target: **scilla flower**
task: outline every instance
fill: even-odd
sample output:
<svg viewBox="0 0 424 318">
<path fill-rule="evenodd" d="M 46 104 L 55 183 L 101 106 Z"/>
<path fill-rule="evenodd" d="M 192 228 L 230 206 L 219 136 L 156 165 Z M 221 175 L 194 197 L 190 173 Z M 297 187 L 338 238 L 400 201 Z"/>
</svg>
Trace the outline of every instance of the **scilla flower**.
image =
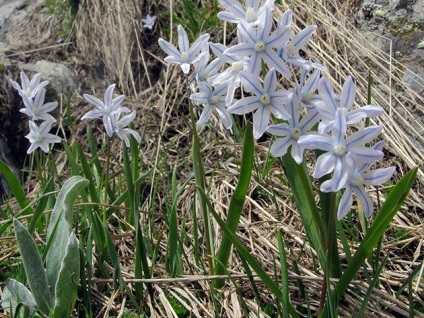
<svg viewBox="0 0 424 318">
<path fill-rule="evenodd" d="M 195 41 L 191 47 L 189 45 L 188 37 L 186 32 L 182 26 L 178 24 L 178 35 L 179 51 L 175 46 L 168 42 L 160 38 L 158 42 L 160 46 L 169 56 L 165 58 L 165 61 L 171 63 L 179 64 L 182 69 L 184 74 L 188 74 L 190 70 L 190 65 L 191 65 L 198 61 L 199 53 L 208 50 L 208 44 L 209 34 L 203 34 L 200 38 Z"/>
<path fill-rule="evenodd" d="M 109 118 L 111 125 L 113 133 L 115 133 L 120 139 L 124 141 L 127 147 L 130 147 L 130 144 L 129 135 L 132 135 L 136 140 L 139 144 L 141 142 L 141 138 L 139 134 L 135 131 L 134 130 L 127 127 L 134 119 L 136 115 L 136 114 L 135 110 L 131 113 L 121 118 L 120 119 L 121 113 L 116 113 L 110 116 Z"/>
<path fill-rule="evenodd" d="M 257 27 L 242 21 L 239 25 L 239 31 L 244 41 L 243 42 L 224 51 L 224 54 L 232 54 L 242 56 L 249 57 L 250 61 L 247 65 L 247 72 L 251 73 L 255 76 L 259 76 L 262 68 L 262 60 L 269 68 L 273 68 L 284 76 L 289 77 L 292 75 L 282 59 L 278 55 L 275 49 L 286 45 L 289 39 L 291 28 L 290 26 L 286 26 L 271 33 L 273 22 L 270 9 L 266 6 L 264 13 L 260 18 Z"/>
<path fill-rule="evenodd" d="M 285 122 L 267 127 L 266 131 L 271 134 L 280 137 L 275 140 L 271 147 L 271 156 L 278 157 L 284 156 L 287 152 L 289 147 L 291 146 L 291 155 L 298 164 L 301 164 L 303 160 L 303 148 L 297 143 L 300 137 L 309 133 L 310 129 L 319 121 L 319 113 L 314 109 L 308 110 L 307 114 L 300 118 L 301 112 L 300 98 L 296 94 L 291 101 L 287 104 L 286 108 L 291 117 Z"/>
<path fill-rule="evenodd" d="M 314 178 L 319 178 L 329 173 L 333 172 L 332 178 L 322 183 L 320 189 L 324 192 L 336 192 L 345 186 L 348 179 L 349 163 L 347 157 L 352 156 L 356 159 L 371 162 L 382 159 L 383 155 L 381 151 L 362 146 L 371 141 L 381 133 L 382 126 L 372 126 L 358 131 L 345 138 L 347 128 L 346 119 L 346 114 L 343 109 L 337 109 L 334 123 L 331 131 L 331 135 L 324 135 L 314 134 L 304 135 L 299 138 L 298 144 L 305 149 L 319 149 L 327 152 L 318 157 L 313 175 Z"/>
<path fill-rule="evenodd" d="M 224 7 L 230 11 L 223 11 L 218 13 L 218 16 L 221 20 L 233 23 L 239 23 L 242 21 L 249 23 L 253 23 L 257 21 L 266 8 L 273 10 L 275 6 L 275 0 L 265 0 L 261 7 L 259 4 L 259 0 L 246 0 L 244 8 L 240 3 L 234 0 L 218 0 L 220 4 Z"/>
<path fill-rule="evenodd" d="M 22 98 L 25 106 L 25 108 L 20 109 L 20 112 L 25 113 L 32 120 L 48 120 L 53 122 L 55 121 L 54 117 L 49 114 L 49 112 L 54 110 L 58 104 L 57 102 L 52 102 L 44 104 L 44 102 L 46 91 L 44 88 L 41 88 L 38 93 L 35 97 L 34 100 L 29 97 L 25 94 L 22 94 Z"/>
<path fill-rule="evenodd" d="M 46 86 L 49 82 L 47 81 L 40 82 L 41 77 L 40 73 L 35 74 L 33 78 L 30 81 L 28 77 L 23 71 L 20 73 L 21 83 L 22 87 L 16 82 L 10 79 L 11 80 L 9 80 L 13 87 L 18 90 L 19 94 L 22 96 L 26 96 L 30 98 L 34 98 L 39 91 Z"/>
<path fill-rule="evenodd" d="M 113 136 L 113 131 L 109 117 L 110 116 L 117 113 L 127 113 L 131 111 L 126 107 L 121 107 L 120 105 L 123 101 L 125 97 L 121 95 L 113 99 L 113 91 L 115 87 L 115 84 L 108 86 L 104 96 L 105 101 L 103 102 L 97 98 L 91 95 L 87 94 L 83 95 L 86 100 L 95 105 L 97 109 L 87 112 L 81 119 L 96 119 L 102 117 L 105 129 L 109 137 Z"/>
<path fill-rule="evenodd" d="M 320 113 L 323 119 L 319 126 L 319 132 L 321 133 L 328 132 L 334 123 L 337 109 L 342 109 L 346 116 L 347 124 L 353 124 L 367 117 L 375 117 L 380 115 L 385 112 L 382 107 L 378 106 L 369 105 L 356 109 L 352 110 L 356 94 L 356 88 L 352 78 L 350 75 L 345 82 L 342 89 L 341 95 L 337 96 L 334 92 L 329 82 L 326 78 L 322 78 L 319 80 L 318 87 L 319 97 L 321 101 L 316 102 L 315 106 Z"/>
<path fill-rule="evenodd" d="M 285 108 L 283 104 L 287 104 L 291 99 L 294 93 L 281 89 L 277 91 L 277 77 L 275 69 L 272 68 L 265 76 L 263 86 L 258 77 L 252 74 L 246 72 L 240 74 L 244 88 L 248 92 L 252 93 L 253 96 L 246 97 L 239 100 L 229 107 L 228 112 L 236 114 L 246 114 L 255 111 L 253 118 L 253 130 L 254 138 L 257 139 L 261 137 L 270 121 L 270 113 L 280 119 L 289 119 L 290 115 Z"/>
<path fill-rule="evenodd" d="M 143 24 L 143 28 L 149 28 L 147 29 L 152 30 L 153 27 L 157 17 L 155 16 L 153 16 L 147 15 L 145 19 L 144 18 L 142 19 L 141 20 Z"/>
<path fill-rule="evenodd" d="M 61 143 L 61 138 L 55 135 L 49 133 L 53 122 L 48 120 L 43 122 L 39 127 L 33 121 L 29 121 L 30 132 L 28 135 L 24 136 L 30 141 L 31 145 L 27 152 L 29 154 L 33 152 L 36 148 L 41 148 L 43 152 L 48 153 L 49 151 L 49 145 L 53 143 Z"/>
<path fill-rule="evenodd" d="M 214 89 L 208 84 L 206 83 L 199 86 L 198 92 L 191 95 L 190 98 L 198 104 L 204 105 L 203 111 L 196 125 L 201 125 L 209 120 L 212 114 L 212 110 L 216 110 L 218 113 L 224 124 L 227 129 L 231 129 L 232 125 L 232 121 L 231 116 L 226 107 L 225 96 L 226 96 L 227 86 L 225 83 L 218 86 Z"/>
<path fill-rule="evenodd" d="M 393 175 L 397 167 L 382 168 L 367 172 L 370 165 L 368 162 L 363 163 L 359 160 L 355 160 L 352 156 L 348 160 L 350 161 L 348 168 L 348 179 L 344 187 L 345 189 L 341 198 L 338 209 L 337 216 L 339 220 L 346 216 L 350 210 L 353 202 L 353 193 L 355 194 L 359 201 L 366 217 L 370 217 L 374 213 L 373 201 L 366 191 L 364 186 L 373 186 L 380 185 L 389 180 Z M 376 144 L 373 148 L 375 150 L 382 150 L 384 142 L 383 141 Z"/>
</svg>

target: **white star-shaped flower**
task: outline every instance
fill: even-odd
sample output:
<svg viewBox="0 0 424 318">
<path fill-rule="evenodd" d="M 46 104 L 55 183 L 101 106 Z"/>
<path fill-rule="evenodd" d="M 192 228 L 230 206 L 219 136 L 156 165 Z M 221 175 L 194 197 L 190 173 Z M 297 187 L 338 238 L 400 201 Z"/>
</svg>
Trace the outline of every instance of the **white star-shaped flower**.
<svg viewBox="0 0 424 318">
<path fill-rule="evenodd" d="M 49 151 L 49 145 L 53 143 L 61 143 L 61 138 L 55 135 L 49 133 L 53 122 L 48 120 L 43 122 L 40 126 L 36 125 L 33 121 L 29 121 L 30 132 L 28 135 L 24 136 L 30 141 L 31 145 L 27 152 L 29 154 L 33 152 L 36 148 L 41 148 L 43 152 L 48 153 Z"/>
<path fill-rule="evenodd" d="M 154 14 L 154 16 L 147 15 L 146 18 L 142 18 L 141 20 L 143 25 L 143 28 L 146 28 L 152 30 L 152 29 L 157 18 Z"/>
<path fill-rule="evenodd" d="M 208 51 L 208 44 L 209 34 L 203 34 L 200 38 L 195 41 L 191 47 L 189 46 L 189 42 L 187 34 L 183 27 L 180 24 L 177 29 L 178 29 L 178 36 L 179 50 L 172 44 L 160 38 L 158 42 L 160 46 L 169 56 L 165 58 L 165 61 L 171 63 L 179 64 L 182 69 L 184 74 L 188 74 L 190 70 L 190 66 L 199 60 L 199 53 Z"/>
</svg>

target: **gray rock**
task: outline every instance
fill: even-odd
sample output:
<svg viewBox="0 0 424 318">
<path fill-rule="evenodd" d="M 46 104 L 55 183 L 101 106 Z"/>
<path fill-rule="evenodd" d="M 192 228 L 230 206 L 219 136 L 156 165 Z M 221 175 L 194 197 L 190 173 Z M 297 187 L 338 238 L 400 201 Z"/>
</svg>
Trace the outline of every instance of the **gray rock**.
<svg viewBox="0 0 424 318">
<path fill-rule="evenodd" d="M 21 65 L 22 69 L 36 72 L 41 73 L 42 80 L 48 80 L 49 82 L 48 88 L 51 89 L 59 96 L 61 95 L 66 98 L 69 94 L 73 94 L 78 88 L 78 83 L 75 77 L 72 72 L 69 68 L 62 64 L 42 60 L 35 63 L 37 64 L 25 64 Z"/>
</svg>

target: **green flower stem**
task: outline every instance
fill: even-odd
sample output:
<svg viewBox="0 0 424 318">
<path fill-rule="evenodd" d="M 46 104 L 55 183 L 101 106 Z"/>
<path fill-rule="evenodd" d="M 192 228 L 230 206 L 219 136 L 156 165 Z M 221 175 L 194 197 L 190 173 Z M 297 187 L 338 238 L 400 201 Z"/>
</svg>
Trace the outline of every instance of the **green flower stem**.
<svg viewBox="0 0 424 318">
<path fill-rule="evenodd" d="M 242 159 L 240 170 L 239 181 L 231 198 L 226 223 L 229 230 L 234 234 L 239 224 L 240 217 L 243 209 L 245 199 L 249 186 L 251 178 L 254 158 L 254 142 L 253 138 L 252 125 L 251 123 L 247 123 L 244 139 Z M 227 272 L 227 268 L 232 245 L 231 241 L 228 235 L 224 231 L 217 255 L 218 262 L 216 268 L 215 275 L 223 275 Z M 219 288 L 223 287 L 225 280 L 215 280 L 215 287 Z"/>
<path fill-rule="evenodd" d="M 109 179 L 109 175 L 110 157 L 110 146 L 111 138 L 108 136 L 106 136 L 107 140 L 106 144 L 107 146 L 106 153 L 106 157 L 105 176 L 105 181 L 104 179 L 105 184 L 104 193 L 104 204 L 107 204 L 108 198 L 107 192 Z M 107 222 L 107 218 L 106 207 L 104 207 L 103 216 L 103 225 L 105 226 Z"/>
<path fill-rule="evenodd" d="M 205 173 L 199 145 L 199 140 L 197 132 L 196 122 L 192 104 L 189 100 L 189 109 L 193 136 L 192 145 L 192 151 L 194 170 L 195 175 L 196 185 L 200 188 L 205 192 L 206 186 L 205 177 Z M 213 241 L 211 236 L 212 230 L 211 232 L 210 216 L 208 212 L 207 205 L 204 197 L 199 195 L 200 207 L 203 216 L 204 226 L 204 233 L 208 257 L 209 273 L 212 275 L 214 272 L 214 262 L 213 264 L 214 252 Z"/>
</svg>

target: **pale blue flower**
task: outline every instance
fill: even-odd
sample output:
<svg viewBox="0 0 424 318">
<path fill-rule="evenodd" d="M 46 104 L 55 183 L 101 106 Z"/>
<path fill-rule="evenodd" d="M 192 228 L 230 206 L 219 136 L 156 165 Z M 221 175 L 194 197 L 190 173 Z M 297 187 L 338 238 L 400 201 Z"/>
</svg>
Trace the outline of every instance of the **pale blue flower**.
<svg viewBox="0 0 424 318">
<path fill-rule="evenodd" d="M 300 100 L 300 104 L 304 107 L 308 109 L 315 109 L 315 102 L 320 101 L 317 91 L 318 83 L 320 78 L 320 74 L 321 70 L 317 69 L 306 79 L 306 75 L 310 72 L 303 68 L 301 72 L 300 82 L 295 91 Z"/>
<path fill-rule="evenodd" d="M 253 94 L 253 96 L 246 97 L 239 100 L 229 107 L 228 112 L 236 114 L 246 114 L 255 111 L 253 118 L 253 133 L 255 138 L 257 139 L 261 137 L 269 123 L 270 119 L 270 113 L 274 114 L 275 117 L 281 119 L 287 119 L 291 117 L 284 106 L 291 100 L 293 93 L 283 89 L 277 90 L 277 76 L 274 68 L 272 68 L 265 76 L 263 86 L 258 77 L 252 74 L 245 72 L 240 75 L 241 77 L 243 86 L 246 91 Z"/>
<path fill-rule="evenodd" d="M 301 119 L 301 107 L 299 97 L 294 95 L 291 101 L 286 105 L 287 113 L 291 116 L 286 122 L 269 126 L 265 129 L 268 133 L 282 138 L 276 138 L 271 147 L 271 156 L 278 157 L 284 156 L 287 152 L 289 147 L 291 146 L 291 154 L 294 160 L 299 164 L 301 164 L 303 160 L 303 148 L 298 143 L 299 138 L 310 133 L 310 129 L 319 121 L 319 113 L 314 109 L 309 110 Z"/>
<path fill-rule="evenodd" d="M 330 191 L 335 192 L 344 187 L 348 179 L 348 168 L 347 157 L 352 156 L 356 159 L 371 162 L 382 159 L 383 155 L 382 151 L 376 150 L 362 146 L 375 138 L 381 133 L 382 126 L 371 126 L 354 133 L 345 138 L 347 127 L 346 118 L 346 114 L 343 109 L 337 109 L 336 116 L 330 135 L 311 134 L 302 136 L 298 139 L 298 144 L 305 149 L 319 149 L 327 152 L 318 157 L 313 175 L 314 178 L 319 178 L 333 172 L 332 178 L 324 182 L 320 187 L 321 191 L 326 192 Z"/>
<path fill-rule="evenodd" d="M 318 84 L 319 97 L 322 101 L 317 101 L 314 105 L 320 113 L 323 119 L 319 126 L 319 132 L 322 133 L 329 131 L 334 123 L 336 111 L 342 108 L 346 115 L 347 124 L 353 124 L 367 117 L 375 117 L 380 115 L 385 112 L 382 107 L 378 106 L 368 105 L 351 111 L 356 95 L 356 88 L 350 75 L 345 82 L 342 89 L 341 95 L 337 96 L 334 92 L 329 82 L 326 78 L 321 78 Z"/>
<path fill-rule="evenodd" d="M 141 20 L 144 28 L 148 28 L 148 29 L 152 30 L 153 27 L 157 17 L 155 15 L 153 16 L 147 15 L 145 19 L 143 17 Z"/>
<path fill-rule="evenodd" d="M 226 107 L 225 96 L 226 96 L 227 84 L 222 84 L 214 88 L 208 84 L 206 84 L 199 86 L 198 92 L 191 95 L 190 98 L 198 104 L 204 105 L 203 111 L 196 125 L 201 125 L 209 120 L 212 114 L 212 110 L 216 110 L 224 124 L 227 129 L 231 129 L 232 125 L 232 119 L 230 114 Z"/>
<path fill-rule="evenodd" d="M 229 67 L 222 72 L 215 75 L 211 77 L 211 81 L 212 85 L 219 85 L 225 83 L 228 85 L 226 99 L 226 105 L 228 106 L 232 104 L 234 96 L 235 90 L 240 87 L 241 80 L 240 79 L 240 73 L 244 71 L 248 62 L 248 58 L 230 54 L 224 54 L 224 52 L 228 48 L 222 44 L 218 43 L 210 43 L 210 47 L 213 53 L 221 60 L 226 63 L 230 65 Z"/>
<path fill-rule="evenodd" d="M 88 94 L 84 94 L 83 97 L 89 102 L 95 105 L 97 109 L 87 112 L 81 119 L 96 119 L 102 117 L 106 132 L 109 137 L 113 136 L 113 131 L 109 117 L 111 115 L 118 113 L 127 113 L 131 111 L 126 107 L 121 107 L 120 105 L 126 97 L 121 95 L 113 99 L 113 91 L 115 87 L 115 84 L 111 84 L 107 89 L 104 95 L 104 102 L 93 96 Z"/>
<path fill-rule="evenodd" d="M 218 58 L 215 59 L 209 63 L 210 57 L 210 56 L 209 52 L 203 52 L 199 58 L 196 70 L 196 79 L 198 83 L 208 81 L 208 82 L 212 82 L 213 77 L 217 74 L 225 62 L 222 59 Z"/>
<path fill-rule="evenodd" d="M 139 134 L 134 130 L 127 127 L 134 119 L 136 115 L 135 110 L 129 114 L 121 118 L 120 119 L 121 113 L 115 113 L 108 117 L 108 120 L 110 120 L 110 124 L 112 128 L 112 132 L 116 134 L 119 138 L 125 142 L 126 147 L 130 147 L 130 143 L 129 136 L 132 135 L 136 140 L 139 144 L 141 142 L 141 138 Z"/>
<path fill-rule="evenodd" d="M 203 52 L 208 50 L 208 44 L 209 34 L 203 34 L 200 38 L 195 41 L 191 47 L 189 46 L 189 42 L 187 34 L 183 27 L 180 25 L 178 25 L 178 35 L 179 51 L 175 46 L 168 42 L 160 38 L 158 42 L 160 46 L 169 56 L 165 58 L 165 61 L 171 63 L 179 64 L 182 69 L 184 74 L 188 74 L 190 70 L 190 65 L 198 61 L 199 53 Z"/>
<path fill-rule="evenodd" d="M 360 160 L 355 160 L 351 156 L 348 161 L 351 161 L 348 167 L 348 179 L 344 187 L 345 189 L 341 198 L 338 209 L 337 216 L 339 220 L 346 216 L 350 210 L 353 202 L 353 193 L 357 196 L 366 217 L 370 217 L 374 211 L 373 203 L 371 198 L 365 190 L 364 186 L 375 186 L 380 185 L 388 181 L 393 175 L 397 167 L 382 168 L 367 172 L 365 172 L 371 164 L 367 162 L 361 164 Z M 384 143 L 383 141 L 376 144 L 372 149 L 381 151 Z"/>
<path fill-rule="evenodd" d="M 28 77 L 22 70 L 20 73 L 21 83 L 22 87 L 16 82 L 10 79 L 11 80 L 9 80 L 13 87 L 18 90 L 18 93 L 22 96 L 24 95 L 29 97 L 30 98 L 34 98 L 39 91 L 46 86 L 49 82 L 47 81 L 40 82 L 41 78 L 41 74 L 39 73 L 35 74 L 31 80 L 30 81 Z"/>
<path fill-rule="evenodd" d="M 44 88 L 40 88 L 35 96 L 34 100 L 25 94 L 21 94 L 25 108 L 20 109 L 20 111 L 28 116 L 32 120 L 41 120 L 52 121 L 52 122 L 56 121 L 54 117 L 48 113 L 52 111 L 57 107 L 58 103 L 56 102 L 52 102 L 44 104 L 45 97 L 46 91 Z"/>
<path fill-rule="evenodd" d="M 219 12 L 217 16 L 222 20 L 232 23 L 241 23 L 239 22 L 253 23 L 257 22 L 258 18 L 264 13 L 266 7 L 272 10 L 275 8 L 274 0 L 267 0 L 260 6 L 259 0 L 245 0 L 245 4 L 244 7 L 238 2 L 235 0 L 217 0 L 221 5 L 229 11 L 223 11 Z"/>
<path fill-rule="evenodd" d="M 39 126 L 32 121 L 29 121 L 30 132 L 28 135 L 24 136 L 30 141 L 31 145 L 27 152 L 29 154 L 33 152 L 36 148 L 41 148 L 43 152 L 48 153 L 49 151 L 49 145 L 53 143 L 61 143 L 61 138 L 55 135 L 49 133 L 50 130 L 53 123 L 53 121 L 46 120 Z"/>
<path fill-rule="evenodd" d="M 291 73 L 282 59 L 278 55 L 275 50 L 276 49 L 283 46 L 288 42 L 290 34 L 290 26 L 287 26 L 270 33 L 273 23 L 270 9 L 266 6 L 264 13 L 259 20 L 258 26 L 255 26 L 242 22 L 238 25 L 239 31 L 243 38 L 243 42 L 224 51 L 224 54 L 231 54 L 243 56 L 250 58 L 246 71 L 253 74 L 255 76 L 259 76 L 262 66 L 262 60 L 269 68 L 273 68 L 284 76 L 291 77 Z"/>
</svg>

